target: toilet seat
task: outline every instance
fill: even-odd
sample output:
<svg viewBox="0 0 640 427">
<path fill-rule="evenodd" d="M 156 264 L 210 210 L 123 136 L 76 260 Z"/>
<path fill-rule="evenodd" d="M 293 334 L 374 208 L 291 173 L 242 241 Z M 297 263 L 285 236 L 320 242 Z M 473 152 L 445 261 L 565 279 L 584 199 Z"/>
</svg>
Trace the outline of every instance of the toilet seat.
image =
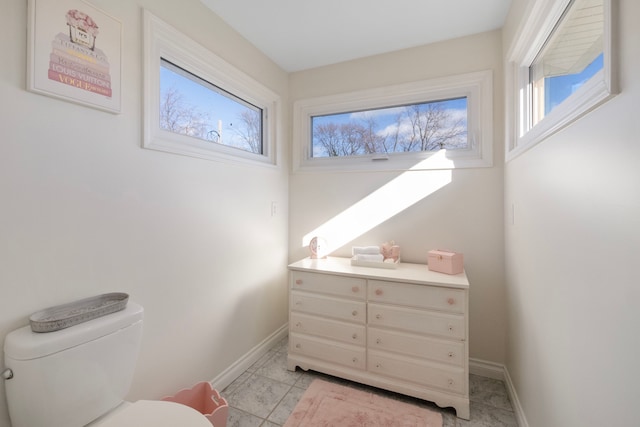
<svg viewBox="0 0 640 427">
<path fill-rule="evenodd" d="M 129 404 L 124 408 L 116 410 L 111 414 L 95 423 L 91 424 L 91 427 L 139 427 L 143 426 L 166 427 L 213 427 L 206 417 L 196 410 L 188 406 L 172 402 L 141 400 L 134 403 Z"/>
</svg>

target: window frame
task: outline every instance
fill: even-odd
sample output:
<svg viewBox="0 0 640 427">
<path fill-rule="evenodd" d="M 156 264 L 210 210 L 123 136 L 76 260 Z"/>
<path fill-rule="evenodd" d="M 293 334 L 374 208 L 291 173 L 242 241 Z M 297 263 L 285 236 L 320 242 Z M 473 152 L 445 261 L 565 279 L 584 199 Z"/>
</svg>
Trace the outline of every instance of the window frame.
<svg viewBox="0 0 640 427">
<path fill-rule="evenodd" d="M 572 94 L 554 108 L 536 124 L 532 123 L 533 96 L 530 80 L 530 67 L 561 18 L 572 0 L 540 0 L 533 3 L 531 9 L 525 13 L 526 18 L 507 53 L 505 74 L 506 82 L 506 128 L 505 161 L 510 161 L 540 143 L 613 97 L 618 93 L 615 38 L 612 31 L 615 12 L 615 0 L 604 0 L 603 69 L 599 71 Z"/>
<path fill-rule="evenodd" d="M 144 41 L 143 65 L 144 81 L 144 127 L 143 148 L 217 161 L 227 161 L 271 167 L 278 166 L 276 139 L 278 134 L 281 103 L 279 96 L 201 45 L 180 32 L 145 9 L 143 15 Z M 193 137 L 164 130 L 160 126 L 160 66 L 163 59 L 237 97 L 263 110 L 262 142 L 263 146 L 262 154 L 254 153 L 230 146 L 206 141 Z"/>
<path fill-rule="evenodd" d="M 293 121 L 293 172 L 355 171 L 426 170 L 483 167 L 491 167 L 493 163 L 493 74 L 491 70 L 477 72 L 352 92 L 300 100 L 294 102 Z M 312 135 L 311 118 L 315 116 L 337 114 L 346 112 L 367 110 L 455 98 L 467 97 L 467 128 L 470 148 L 464 149 L 382 154 L 378 153 L 368 155 L 337 157 L 312 157 L 310 152 Z"/>
</svg>

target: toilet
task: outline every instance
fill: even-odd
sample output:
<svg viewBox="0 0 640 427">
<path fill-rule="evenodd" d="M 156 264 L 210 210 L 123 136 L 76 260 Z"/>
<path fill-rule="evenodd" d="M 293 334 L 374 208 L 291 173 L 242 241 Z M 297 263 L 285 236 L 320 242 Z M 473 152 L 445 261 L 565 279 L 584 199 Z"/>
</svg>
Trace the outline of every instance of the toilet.
<svg viewBox="0 0 640 427">
<path fill-rule="evenodd" d="M 12 331 L 6 336 L 4 345 L 5 365 L 5 390 L 12 427 L 139 427 L 143 426 L 166 427 L 213 427 L 204 415 L 190 407 L 174 402 L 144 400 L 131 403 L 124 401 L 132 380 L 142 337 L 143 308 L 130 300 L 124 309 L 68 328 L 46 333 L 36 333 L 28 326 Z"/>
</svg>

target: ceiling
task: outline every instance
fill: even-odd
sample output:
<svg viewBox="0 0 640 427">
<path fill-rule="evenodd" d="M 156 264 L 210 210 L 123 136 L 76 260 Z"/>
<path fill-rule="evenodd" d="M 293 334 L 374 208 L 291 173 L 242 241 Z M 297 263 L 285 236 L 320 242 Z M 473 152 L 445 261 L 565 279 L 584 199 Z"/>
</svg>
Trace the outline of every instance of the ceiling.
<svg viewBox="0 0 640 427">
<path fill-rule="evenodd" d="M 238 32 L 285 70 L 292 72 L 430 43 L 501 28 L 512 0 L 328 0 L 312 2 L 308 0 L 200 0 Z"/>
</svg>

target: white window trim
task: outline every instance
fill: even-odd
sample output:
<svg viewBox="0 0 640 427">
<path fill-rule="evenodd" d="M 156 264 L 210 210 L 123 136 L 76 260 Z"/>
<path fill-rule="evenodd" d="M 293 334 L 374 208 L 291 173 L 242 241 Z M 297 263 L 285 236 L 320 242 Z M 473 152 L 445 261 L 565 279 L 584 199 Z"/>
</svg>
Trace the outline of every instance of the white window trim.
<svg viewBox="0 0 640 427">
<path fill-rule="evenodd" d="M 492 70 L 478 72 L 353 92 L 301 100 L 294 103 L 293 132 L 293 172 L 347 171 L 416 170 L 491 167 L 493 163 L 493 101 Z M 312 158 L 310 154 L 311 144 L 311 117 L 316 116 L 387 107 L 391 106 L 455 98 L 467 96 L 469 149 L 459 150 L 441 150 L 434 152 L 395 153 L 388 156 L 377 154 L 361 156 Z"/>
<path fill-rule="evenodd" d="M 615 0 L 604 0 L 605 25 L 603 41 L 604 67 L 581 87 L 556 107 L 539 122 L 533 126 L 531 122 L 531 100 L 532 94 L 529 82 L 529 68 L 571 0 L 538 0 L 532 4 L 531 10 L 525 13 L 526 18 L 518 32 L 507 54 L 505 75 L 506 85 L 506 134 L 505 155 L 506 161 L 510 161 L 538 144 L 614 96 L 618 93 L 615 63 L 615 41 L 612 32 Z"/>
<path fill-rule="evenodd" d="M 211 160 L 236 162 L 274 167 L 278 165 L 276 142 L 276 138 L 279 133 L 279 122 L 281 103 L 279 96 L 201 45 L 186 36 L 145 9 L 143 13 L 144 43 L 144 130 L 143 147 L 156 150 Z M 161 57 L 170 62 L 260 108 L 266 113 L 263 122 L 263 154 L 253 153 L 232 147 L 200 140 L 196 138 L 167 131 L 160 127 L 160 63 Z"/>
</svg>

